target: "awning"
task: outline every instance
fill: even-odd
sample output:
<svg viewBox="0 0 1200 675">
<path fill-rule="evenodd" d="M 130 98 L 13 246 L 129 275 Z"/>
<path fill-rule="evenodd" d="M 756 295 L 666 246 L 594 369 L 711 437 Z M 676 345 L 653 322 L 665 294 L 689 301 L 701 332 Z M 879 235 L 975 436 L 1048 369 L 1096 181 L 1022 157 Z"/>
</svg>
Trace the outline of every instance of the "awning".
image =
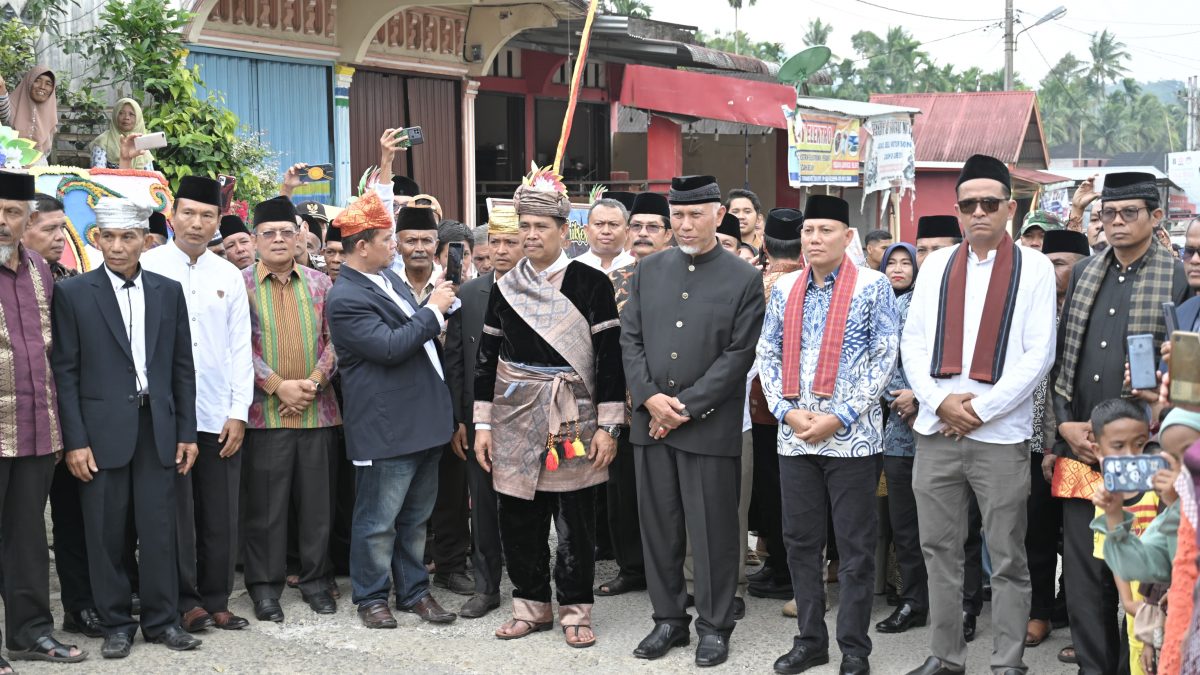
<svg viewBox="0 0 1200 675">
<path fill-rule="evenodd" d="M 719 75 L 637 65 L 625 65 L 619 100 L 622 105 L 647 111 L 786 129 L 786 123 L 782 111 L 782 106 L 794 107 L 796 100 L 795 88 L 787 85 L 728 77 Z"/>
<path fill-rule="evenodd" d="M 1010 169 L 1011 177 L 1029 183 L 1046 186 L 1061 183 L 1073 183 L 1072 179 L 1042 171 L 1020 167 L 1015 167 Z"/>
</svg>

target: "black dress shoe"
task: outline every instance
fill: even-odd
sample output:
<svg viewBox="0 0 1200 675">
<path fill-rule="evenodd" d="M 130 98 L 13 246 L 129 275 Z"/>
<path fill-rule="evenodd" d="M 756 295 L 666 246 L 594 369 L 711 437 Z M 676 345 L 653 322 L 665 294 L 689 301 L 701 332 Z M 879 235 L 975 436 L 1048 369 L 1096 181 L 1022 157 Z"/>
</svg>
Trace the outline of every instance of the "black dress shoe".
<svg viewBox="0 0 1200 675">
<path fill-rule="evenodd" d="M 96 609 L 90 608 L 74 612 L 67 612 L 64 617 L 63 624 L 63 631 L 71 633 L 81 634 L 91 638 L 99 638 L 104 636 L 103 625 Z"/>
<path fill-rule="evenodd" d="M 254 602 L 254 610 L 256 618 L 260 621 L 270 621 L 280 623 L 284 621 L 284 614 L 279 602 L 277 599 L 266 599 Z"/>
<path fill-rule="evenodd" d="M 464 618 L 479 618 L 485 616 L 491 611 L 498 608 L 500 604 L 500 598 L 499 594 L 490 595 L 480 594 L 475 594 L 463 604 L 458 613 L 458 615 Z"/>
<path fill-rule="evenodd" d="M 876 630 L 881 633 L 902 633 L 913 627 L 925 626 L 927 622 L 927 612 L 917 612 L 908 602 L 898 606 L 889 617 L 876 624 Z"/>
<path fill-rule="evenodd" d="M 778 658 L 774 663 L 774 671 L 783 675 L 794 675 L 814 667 L 827 664 L 829 660 L 828 650 L 817 650 L 803 646 L 795 646 L 788 653 Z"/>
<path fill-rule="evenodd" d="M 870 668 L 868 657 L 862 656 L 844 655 L 839 670 L 839 675 L 869 675 L 871 669 Z"/>
<path fill-rule="evenodd" d="M 152 643 L 161 644 L 174 651 L 185 651 L 195 649 L 201 645 L 202 641 L 182 629 L 182 627 L 176 625 L 169 627 L 157 636 L 147 638 L 147 641 Z"/>
<path fill-rule="evenodd" d="M 747 587 L 747 592 L 754 597 L 787 600 L 792 599 L 794 595 L 790 579 L 772 578 L 764 581 L 749 583 Z"/>
<path fill-rule="evenodd" d="M 735 597 L 733 602 L 734 620 L 737 621 L 744 619 L 746 611 L 746 606 L 744 598 Z"/>
<path fill-rule="evenodd" d="M 423 620 L 432 623 L 437 623 L 441 624 L 454 622 L 457 617 L 455 613 L 444 610 L 431 594 L 426 594 L 415 603 L 407 607 L 396 606 L 398 610 L 404 612 L 414 613 Z"/>
<path fill-rule="evenodd" d="M 695 655 L 695 664 L 700 667 L 706 667 L 715 666 L 725 662 L 728 657 L 728 639 L 721 635 L 712 634 L 701 636 Z"/>
<path fill-rule="evenodd" d="M 963 634 L 965 641 L 969 643 L 973 641 L 976 637 L 977 617 L 970 614 L 964 613 L 963 618 Z"/>
<path fill-rule="evenodd" d="M 132 634 L 119 632 L 115 632 L 105 636 L 101 651 L 102 657 L 106 659 L 113 659 L 124 658 L 130 655 L 133 639 Z"/>
<path fill-rule="evenodd" d="M 768 580 L 775 576 L 775 572 L 769 563 L 763 565 L 760 569 L 752 573 L 746 575 L 746 578 L 749 583 L 756 583 Z"/>
<path fill-rule="evenodd" d="M 930 656 L 922 666 L 917 669 L 908 672 L 906 675 L 961 675 L 965 673 L 965 669 L 956 669 L 936 657 Z"/>
<path fill-rule="evenodd" d="M 677 646 L 687 646 L 690 642 L 690 633 L 688 628 L 665 623 L 661 623 L 656 625 L 649 635 L 641 641 L 633 651 L 633 655 L 638 658 L 651 660 L 659 658 L 667 654 L 670 649 Z"/>
<path fill-rule="evenodd" d="M 323 590 L 312 594 L 302 594 L 303 598 L 315 613 L 327 615 L 337 613 L 336 602 L 327 590 Z"/>
<path fill-rule="evenodd" d="M 440 572 L 433 575 L 432 582 L 434 586 L 447 589 L 456 594 L 468 596 L 474 595 L 475 590 L 475 586 L 473 578 L 464 572 L 460 571 L 459 572 L 445 573 Z"/>
</svg>

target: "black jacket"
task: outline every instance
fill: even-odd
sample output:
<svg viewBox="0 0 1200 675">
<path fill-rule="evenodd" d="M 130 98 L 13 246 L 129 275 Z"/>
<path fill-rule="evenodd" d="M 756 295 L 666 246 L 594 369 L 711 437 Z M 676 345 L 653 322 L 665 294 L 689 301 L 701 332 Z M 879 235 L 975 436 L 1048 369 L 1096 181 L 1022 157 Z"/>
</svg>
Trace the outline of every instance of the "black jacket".
<svg viewBox="0 0 1200 675">
<path fill-rule="evenodd" d="M 448 319 L 445 346 L 446 377 L 452 394 L 455 412 L 455 421 L 466 425 L 469 430 L 473 429 L 474 371 L 487 307 L 495 279 L 495 272 L 469 281 L 462 286 L 458 294 L 462 307 Z"/>
</svg>

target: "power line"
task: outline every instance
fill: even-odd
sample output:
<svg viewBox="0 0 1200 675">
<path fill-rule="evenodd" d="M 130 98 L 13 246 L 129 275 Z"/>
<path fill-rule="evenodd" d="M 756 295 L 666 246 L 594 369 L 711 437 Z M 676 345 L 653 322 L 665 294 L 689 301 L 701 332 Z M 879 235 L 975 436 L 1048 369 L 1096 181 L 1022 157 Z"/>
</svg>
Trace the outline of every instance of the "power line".
<svg viewBox="0 0 1200 675">
<path fill-rule="evenodd" d="M 1049 75 L 1053 76 L 1074 108 L 1080 111 L 1082 115 L 1095 125 L 1099 126 L 1096 118 L 1089 113 L 1086 107 L 1082 105 L 1077 101 L 1067 85 L 1058 74 L 1033 39 L 1029 37 L 1029 42 L 1047 66 Z"/>
<path fill-rule="evenodd" d="M 859 63 L 899 52 L 910 51 L 923 46 L 939 42 L 975 32 L 995 27 L 994 25 L 989 25 L 973 28 L 943 37 L 921 42 L 885 52 L 878 53 L 854 60 L 852 63 Z"/>
<path fill-rule="evenodd" d="M 1182 59 L 1186 61 L 1193 61 L 1200 64 L 1200 60 L 1194 57 L 1171 53 L 1164 52 L 1140 45 L 1136 45 L 1124 44 L 1125 48 L 1139 50 L 1165 57 L 1177 59 Z M 1057 22 L 1058 26 L 1086 36 L 1093 39 L 1097 33 L 1079 29 L 1061 22 Z M 1178 63 L 1176 64 L 1187 67 L 1196 67 Z M 1113 38 L 1120 37 L 1113 33 Z"/>
<path fill-rule="evenodd" d="M 937 20 L 960 22 L 983 23 L 993 22 L 1003 20 L 1003 18 L 975 19 L 936 16 L 906 11 L 864 0 L 857 0 L 860 4 L 864 4 L 873 7 L 884 10 L 915 17 Z"/>
</svg>

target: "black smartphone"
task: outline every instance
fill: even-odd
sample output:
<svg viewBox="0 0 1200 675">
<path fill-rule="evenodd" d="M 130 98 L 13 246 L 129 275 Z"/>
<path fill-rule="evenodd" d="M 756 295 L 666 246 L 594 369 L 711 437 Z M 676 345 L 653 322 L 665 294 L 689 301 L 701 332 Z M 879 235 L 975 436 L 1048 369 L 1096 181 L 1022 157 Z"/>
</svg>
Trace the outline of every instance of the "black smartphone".
<svg viewBox="0 0 1200 675">
<path fill-rule="evenodd" d="M 1172 334 L 1179 330 L 1175 304 L 1172 302 L 1163 302 L 1162 307 L 1166 331 L 1165 339 L 1169 341 Z"/>
<path fill-rule="evenodd" d="M 314 165 L 307 165 L 307 168 L 300 172 L 299 179 L 301 183 L 310 183 L 331 181 L 333 174 L 333 164 L 316 164 Z"/>
<path fill-rule="evenodd" d="M 1152 390 L 1157 388 L 1157 360 L 1154 347 L 1154 337 L 1150 334 L 1139 334 L 1127 336 L 1127 355 L 1130 374 L 1131 388 L 1137 390 Z"/>
<path fill-rule="evenodd" d="M 465 244 L 462 242 L 452 242 L 447 245 L 447 262 L 443 279 L 449 281 L 457 285 L 461 285 L 462 281 L 462 268 L 465 255 Z"/>
<path fill-rule="evenodd" d="M 407 140 L 399 145 L 406 148 L 423 144 L 423 132 L 420 126 L 403 128 L 396 132 L 395 137 L 407 134 Z"/>
</svg>

